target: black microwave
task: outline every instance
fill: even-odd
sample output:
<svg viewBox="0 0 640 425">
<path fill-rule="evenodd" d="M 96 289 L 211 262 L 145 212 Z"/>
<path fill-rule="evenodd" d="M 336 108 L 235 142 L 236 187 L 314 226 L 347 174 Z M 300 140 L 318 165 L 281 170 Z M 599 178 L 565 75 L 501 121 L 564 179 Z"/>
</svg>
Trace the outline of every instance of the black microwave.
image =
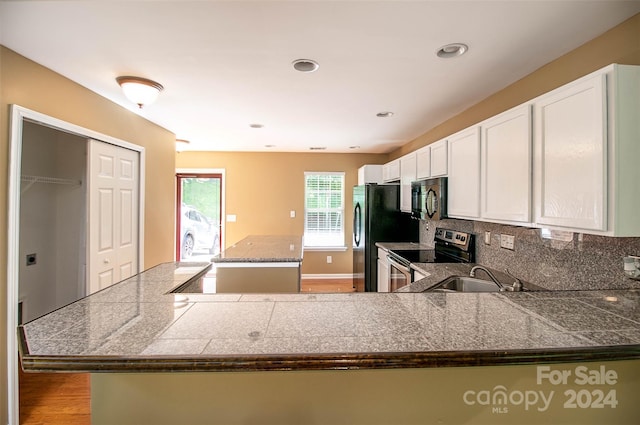
<svg viewBox="0 0 640 425">
<path fill-rule="evenodd" d="M 411 192 L 412 198 L 412 217 L 425 220 L 439 220 L 447 217 L 447 177 L 438 178 L 416 181 L 412 182 L 412 188 Z"/>
</svg>

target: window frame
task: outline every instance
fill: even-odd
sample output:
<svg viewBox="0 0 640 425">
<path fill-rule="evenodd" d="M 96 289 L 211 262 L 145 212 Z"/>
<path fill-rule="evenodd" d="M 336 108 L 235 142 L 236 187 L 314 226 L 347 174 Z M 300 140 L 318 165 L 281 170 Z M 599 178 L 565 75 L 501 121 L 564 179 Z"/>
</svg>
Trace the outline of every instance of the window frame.
<svg viewBox="0 0 640 425">
<path fill-rule="evenodd" d="M 346 173 L 342 171 L 304 171 L 304 224 L 303 233 L 304 231 L 303 245 L 305 250 L 332 251 L 344 251 L 347 249 L 345 239 L 346 234 L 345 221 L 345 210 L 346 212 L 345 197 Z M 339 244 L 320 244 L 314 243 L 313 238 L 310 242 L 308 235 L 308 216 L 309 210 L 308 203 L 309 195 L 307 183 L 309 176 L 339 176 L 341 179 L 341 194 L 340 192 L 341 208 L 339 211 L 340 216 L 340 227 L 341 235 Z M 337 209 L 330 209 L 334 211 L 338 211 Z"/>
</svg>

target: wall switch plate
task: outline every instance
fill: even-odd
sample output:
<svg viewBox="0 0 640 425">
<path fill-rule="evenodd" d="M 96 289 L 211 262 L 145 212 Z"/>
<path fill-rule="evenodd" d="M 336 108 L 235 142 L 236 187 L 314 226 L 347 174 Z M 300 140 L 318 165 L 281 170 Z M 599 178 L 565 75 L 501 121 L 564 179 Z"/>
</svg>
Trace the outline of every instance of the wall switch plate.
<svg viewBox="0 0 640 425">
<path fill-rule="evenodd" d="M 296 217 L 296 213 L 295 210 L 291 210 L 290 213 L 290 218 L 294 218 Z"/>
<path fill-rule="evenodd" d="M 484 242 L 486 245 L 490 245 L 491 243 L 491 232 L 489 231 L 485 231 L 484 236 Z"/>
<path fill-rule="evenodd" d="M 515 237 L 511 235 L 508 235 L 502 234 L 500 238 L 500 247 L 505 249 L 514 250 L 514 243 Z"/>
<path fill-rule="evenodd" d="M 238 217 L 234 214 L 228 214 L 226 217 L 226 221 L 229 222 L 236 222 L 237 218 Z"/>
<path fill-rule="evenodd" d="M 37 262 L 37 254 L 35 253 L 31 253 L 33 254 L 27 254 L 26 257 L 26 265 L 28 266 L 35 265 Z"/>
<path fill-rule="evenodd" d="M 331 264 L 332 262 L 332 256 L 327 256 L 326 259 L 328 264 Z"/>
</svg>

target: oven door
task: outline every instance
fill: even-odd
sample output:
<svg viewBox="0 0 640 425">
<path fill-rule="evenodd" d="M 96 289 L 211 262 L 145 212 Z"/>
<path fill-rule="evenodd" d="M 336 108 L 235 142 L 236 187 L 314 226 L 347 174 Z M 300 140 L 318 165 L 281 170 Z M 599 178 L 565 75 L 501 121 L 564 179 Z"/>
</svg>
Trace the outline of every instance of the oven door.
<svg viewBox="0 0 640 425">
<path fill-rule="evenodd" d="M 389 282 L 389 291 L 392 292 L 396 291 L 398 289 L 411 283 L 411 272 L 410 268 L 400 263 L 395 260 L 390 256 L 388 256 L 389 270 L 388 276 Z"/>
</svg>

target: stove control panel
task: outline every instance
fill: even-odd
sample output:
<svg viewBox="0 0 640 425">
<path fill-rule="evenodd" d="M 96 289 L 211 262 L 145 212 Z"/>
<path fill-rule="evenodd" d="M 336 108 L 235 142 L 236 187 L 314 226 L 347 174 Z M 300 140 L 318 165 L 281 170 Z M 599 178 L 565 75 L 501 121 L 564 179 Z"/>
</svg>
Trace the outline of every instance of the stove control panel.
<svg viewBox="0 0 640 425">
<path fill-rule="evenodd" d="M 437 228 L 435 234 L 435 242 L 445 242 L 451 244 L 457 245 L 463 250 L 467 250 L 470 242 L 472 238 L 470 234 L 449 229 Z"/>
</svg>

